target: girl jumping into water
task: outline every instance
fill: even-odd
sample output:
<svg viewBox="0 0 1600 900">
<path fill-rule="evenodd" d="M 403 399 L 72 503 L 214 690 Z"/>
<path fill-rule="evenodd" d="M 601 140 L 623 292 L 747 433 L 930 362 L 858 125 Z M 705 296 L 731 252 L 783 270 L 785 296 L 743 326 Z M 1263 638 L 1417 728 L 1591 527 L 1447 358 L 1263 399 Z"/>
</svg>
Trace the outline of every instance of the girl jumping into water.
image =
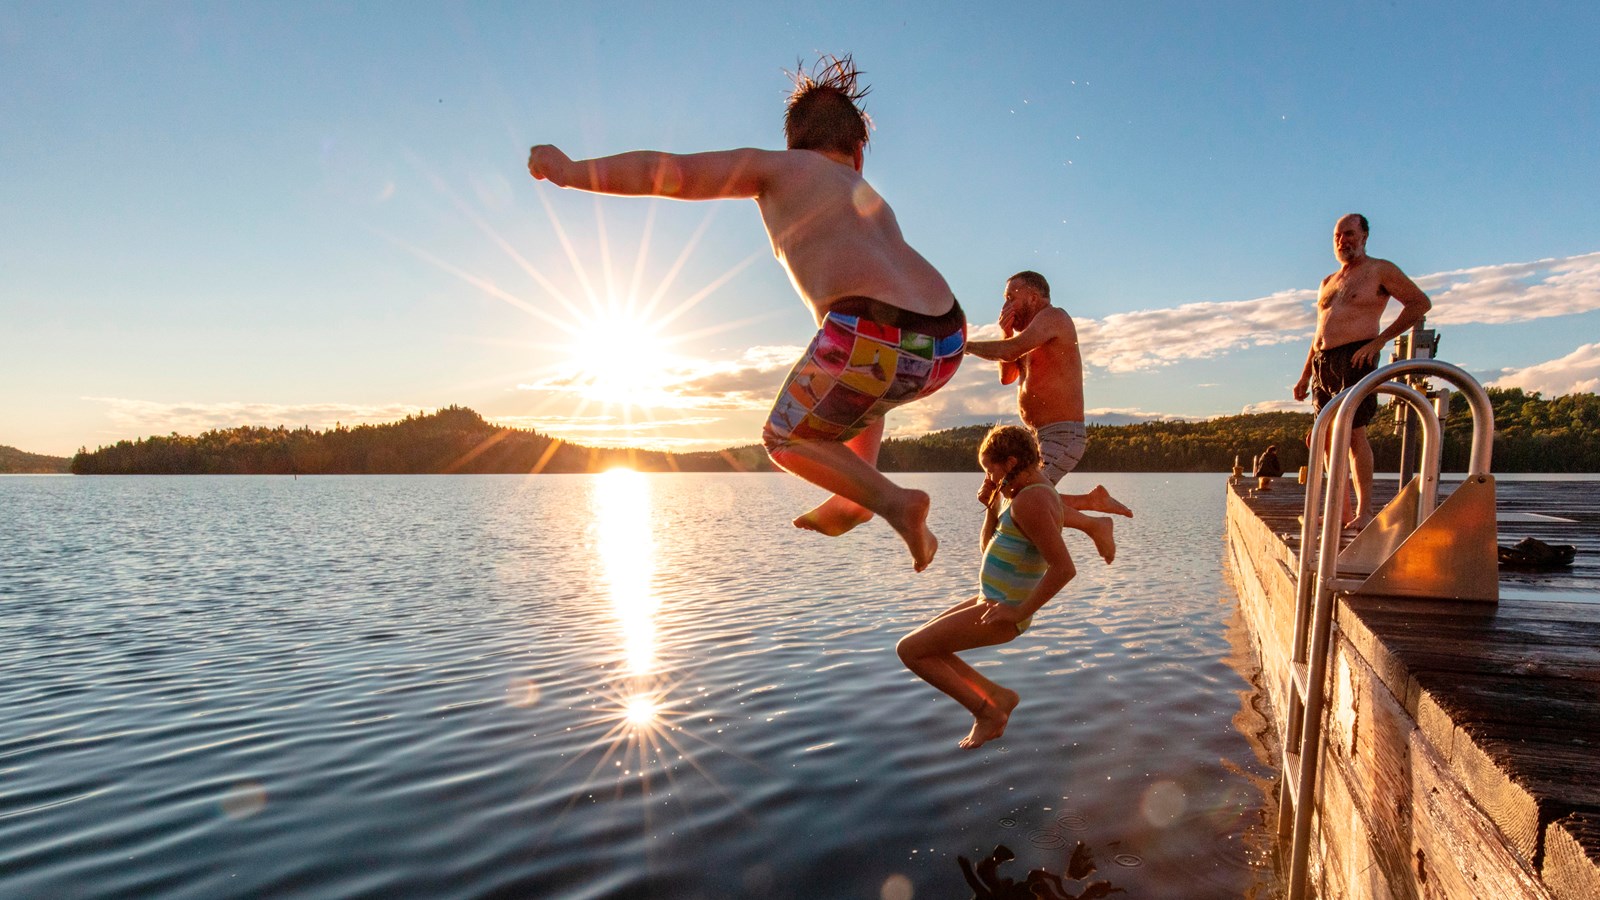
<svg viewBox="0 0 1600 900">
<path fill-rule="evenodd" d="M 1075 576 L 1075 568 L 1062 539 L 1063 507 L 1059 495 L 1042 470 L 1040 450 L 1032 431 L 1016 425 L 994 427 L 979 447 L 979 461 L 986 474 L 1009 503 L 993 527 L 985 525 L 979 595 L 956 604 L 903 638 L 896 647 L 899 657 L 911 671 L 958 702 L 974 715 L 975 723 L 959 746 L 970 750 L 1002 735 L 1020 695 L 985 678 L 955 654 L 961 651 L 1009 642 L 1027 629 L 1034 615 Z"/>
</svg>

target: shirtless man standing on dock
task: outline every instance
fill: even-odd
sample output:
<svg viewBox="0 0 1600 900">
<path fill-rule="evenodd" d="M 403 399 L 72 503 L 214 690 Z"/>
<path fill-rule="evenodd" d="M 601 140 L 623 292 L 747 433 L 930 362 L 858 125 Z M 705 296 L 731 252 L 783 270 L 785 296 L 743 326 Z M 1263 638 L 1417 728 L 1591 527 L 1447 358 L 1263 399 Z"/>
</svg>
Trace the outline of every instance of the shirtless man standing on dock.
<svg viewBox="0 0 1600 900">
<path fill-rule="evenodd" d="M 850 57 L 821 59 L 812 74 L 798 73 L 785 118 L 786 150 L 738 149 L 685 155 L 642 150 L 575 162 L 553 145 L 532 146 L 527 164 L 531 176 L 561 187 L 611 195 L 654 196 L 683 200 L 751 199 L 757 202 L 773 251 L 817 321 L 819 331 L 782 385 L 762 434 L 773 463 L 833 493 L 828 500 L 794 520 L 795 526 L 835 537 L 879 514 L 908 545 L 916 572 L 927 568 L 939 545 L 928 526 L 929 495 L 894 484 L 875 468 L 887 411 L 929 395 L 950 381 L 962 358 L 967 322 L 944 276 L 905 241 L 892 209 L 861 175 L 869 123 L 857 103 L 867 92 Z"/>
<path fill-rule="evenodd" d="M 1431 300 L 1392 262 L 1367 256 L 1365 248 L 1370 229 L 1365 215 L 1348 214 L 1337 221 L 1332 244 L 1342 268 L 1322 279 L 1317 304 L 1317 327 L 1300 378 L 1292 388 L 1295 400 L 1304 400 L 1310 394 L 1318 411 L 1333 397 L 1376 369 L 1383 346 L 1421 320 L 1431 307 Z M 1343 527 L 1359 530 L 1372 521 L 1373 452 L 1365 431 L 1377 408 L 1376 395 L 1370 395 L 1355 412 L 1349 448 L 1357 502 L 1353 513 L 1350 509 L 1348 491 L 1341 487 L 1344 503 Z M 1380 320 L 1391 298 L 1402 303 L 1401 311 L 1390 325 L 1380 331 Z"/>
<path fill-rule="evenodd" d="M 1068 312 L 1051 304 L 1049 284 L 1041 274 L 1025 270 L 1008 279 L 999 323 L 1005 338 L 998 341 L 968 341 L 966 353 L 1000 363 L 1000 379 L 1003 384 L 1017 383 L 1019 416 L 1035 434 L 1041 447 L 1044 473 L 1053 485 L 1074 469 L 1082 457 L 1086 443 L 1082 363 L 1075 325 Z M 1115 557 L 1112 519 L 1083 515 L 1084 510 L 1132 516 L 1131 510 L 1111 496 L 1102 485 L 1083 495 L 1061 495 L 1065 507 L 1063 525 L 1088 533 L 1106 563 Z M 998 485 L 986 478 L 978 498 L 988 509 L 983 535 L 986 542 L 998 517 Z"/>
</svg>

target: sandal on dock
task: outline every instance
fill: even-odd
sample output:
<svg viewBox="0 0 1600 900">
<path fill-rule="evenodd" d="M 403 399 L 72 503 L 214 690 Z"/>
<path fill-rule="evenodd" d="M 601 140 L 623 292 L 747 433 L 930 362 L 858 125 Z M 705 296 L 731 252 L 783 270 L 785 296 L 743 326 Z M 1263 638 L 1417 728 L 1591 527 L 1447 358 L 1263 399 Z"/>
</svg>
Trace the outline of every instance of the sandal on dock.
<svg viewBox="0 0 1600 900">
<path fill-rule="evenodd" d="M 1498 545 L 1498 564 L 1503 568 L 1544 570 L 1571 566 L 1576 554 L 1576 547 L 1572 545 L 1550 545 L 1531 537 L 1526 537 L 1512 546 Z"/>
</svg>

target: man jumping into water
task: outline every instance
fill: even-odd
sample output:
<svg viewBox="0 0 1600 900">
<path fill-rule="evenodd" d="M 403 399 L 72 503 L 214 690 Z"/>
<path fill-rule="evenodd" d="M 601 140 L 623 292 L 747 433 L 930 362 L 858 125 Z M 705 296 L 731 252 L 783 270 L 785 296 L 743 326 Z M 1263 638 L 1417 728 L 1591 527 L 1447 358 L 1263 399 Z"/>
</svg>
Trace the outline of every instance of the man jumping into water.
<svg viewBox="0 0 1600 900">
<path fill-rule="evenodd" d="M 763 442 L 775 464 L 833 493 L 831 498 L 794 520 L 794 525 L 835 537 L 879 514 L 903 537 L 920 572 L 933 560 L 939 543 L 927 526 L 929 498 L 924 491 L 897 487 L 875 468 L 888 410 L 929 395 L 949 381 L 961 361 L 967 322 L 947 282 L 931 264 L 905 242 L 893 212 L 861 175 L 868 122 L 857 103 L 868 91 L 858 85 L 858 71 L 848 56 L 820 60 L 813 74 L 798 73 L 785 118 L 786 151 L 743 149 L 681 155 L 643 150 L 576 162 L 552 145 L 532 146 L 527 165 L 532 176 L 555 185 L 598 193 L 694 200 L 746 198 L 757 202 L 775 254 L 818 322 L 819 332 L 788 375 L 763 430 Z"/>
<path fill-rule="evenodd" d="M 1299 379 L 1292 389 L 1295 400 L 1305 400 L 1309 392 L 1318 411 L 1338 392 L 1353 385 L 1376 368 L 1384 345 L 1419 322 L 1431 307 L 1429 298 L 1392 262 L 1367 256 L 1364 250 L 1370 229 L 1365 215 L 1348 214 L 1337 221 L 1332 243 L 1342 268 L 1322 279 L 1317 304 L 1317 328 Z M 1362 402 L 1354 416 L 1349 448 L 1357 505 L 1352 513 L 1346 488 L 1339 486 L 1344 502 L 1343 526 L 1359 531 L 1372 521 L 1373 453 L 1365 431 L 1378 406 L 1375 393 Z M 1403 307 L 1389 327 L 1379 331 L 1381 317 L 1391 298 L 1400 302 Z"/>
<path fill-rule="evenodd" d="M 1049 284 L 1041 274 L 1025 270 L 1008 279 L 999 323 L 1005 338 L 997 341 L 970 341 L 965 352 L 1000 363 L 1001 383 L 1018 385 L 1018 409 L 1023 422 L 1035 432 L 1042 451 L 1044 475 L 1055 485 L 1078 465 L 1086 444 L 1081 353 L 1073 320 L 1065 310 L 1051 304 Z M 1115 557 L 1112 519 L 1083 515 L 1084 510 L 1132 517 L 1132 511 L 1098 484 L 1089 494 L 1063 495 L 1064 525 L 1087 533 L 1107 563 Z M 998 515 L 997 484 L 986 478 L 978 498 L 987 506 L 986 522 L 992 522 Z"/>
</svg>

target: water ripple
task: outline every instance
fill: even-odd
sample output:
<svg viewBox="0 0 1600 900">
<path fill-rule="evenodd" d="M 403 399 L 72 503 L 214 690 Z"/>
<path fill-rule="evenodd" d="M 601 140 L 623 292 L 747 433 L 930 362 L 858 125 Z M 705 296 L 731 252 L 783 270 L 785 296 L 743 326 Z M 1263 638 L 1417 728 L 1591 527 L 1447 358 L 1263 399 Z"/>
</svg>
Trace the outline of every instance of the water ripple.
<svg viewBox="0 0 1600 900">
<path fill-rule="evenodd" d="M 195 897 L 295 894 L 402 897 L 877 896 L 888 879 L 905 879 L 920 897 L 963 892 L 956 854 L 980 858 L 1006 838 L 1028 865 L 1059 868 L 1061 852 L 1080 840 L 1098 849 L 1130 896 L 1160 895 L 1160 884 L 1197 883 L 1235 897 L 1260 880 L 1263 791 L 1269 771 L 1231 722 L 1253 703 L 1227 632 L 1230 610 L 1220 571 L 1221 479 L 1118 475 L 1104 479 L 1140 516 L 1118 526 L 1119 562 L 1103 567 L 1079 534 L 1067 535 L 1081 574 L 1018 643 L 972 654 L 972 662 L 1025 697 L 1002 742 L 975 755 L 954 749 L 971 718 L 899 665 L 895 640 L 973 589 L 976 475 L 904 476 L 936 496 L 932 520 L 946 547 L 926 573 L 912 574 L 902 546 L 881 522 L 834 541 L 793 529 L 788 520 L 818 498 L 788 476 L 652 476 L 621 495 L 589 477 L 0 479 L 0 500 L 17 525 L 0 534 L 0 589 L 9 617 L 0 690 L 0 894 Z M 627 564 L 606 563 L 606 502 L 640 509 Z"/>
</svg>

